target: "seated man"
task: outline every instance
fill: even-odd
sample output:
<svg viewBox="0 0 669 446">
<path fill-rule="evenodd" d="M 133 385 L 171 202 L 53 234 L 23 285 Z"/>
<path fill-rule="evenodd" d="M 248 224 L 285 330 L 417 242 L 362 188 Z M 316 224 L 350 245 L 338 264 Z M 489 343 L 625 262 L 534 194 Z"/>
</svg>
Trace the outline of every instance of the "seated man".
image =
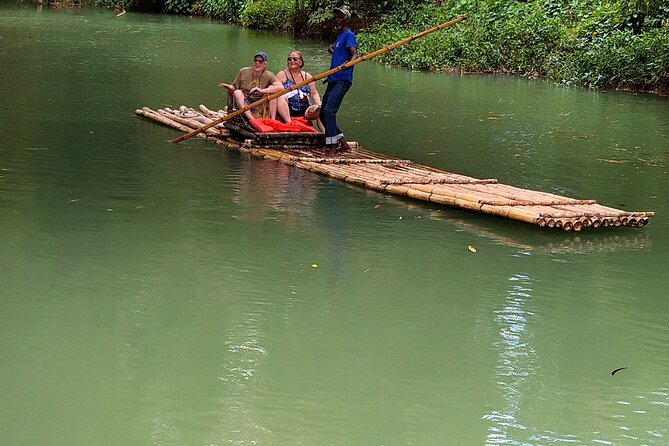
<svg viewBox="0 0 669 446">
<path fill-rule="evenodd" d="M 282 90 L 283 86 L 271 71 L 267 70 L 268 61 L 268 57 L 266 53 L 262 51 L 258 51 L 254 56 L 253 66 L 241 68 L 232 84 L 220 82 L 219 86 L 226 88 L 231 93 L 238 108 L 242 108 L 256 101 L 261 99 L 266 95 L 272 94 Z M 276 100 L 269 104 L 269 113 L 271 118 L 275 120 L 276 114 Z M 255 116 L 252 112 L 258 107 L 254 107 L 254 109 L 248 110 L 243 114 L 251 121 Z"/>
</svg>

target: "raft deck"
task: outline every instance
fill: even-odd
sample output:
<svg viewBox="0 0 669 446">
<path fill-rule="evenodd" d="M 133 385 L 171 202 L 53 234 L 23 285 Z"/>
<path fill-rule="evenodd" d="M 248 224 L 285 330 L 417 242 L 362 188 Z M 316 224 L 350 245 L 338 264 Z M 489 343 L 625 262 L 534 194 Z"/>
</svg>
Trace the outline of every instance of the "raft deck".
<svg viewBox="0 0 669 446">
<path fill-rule="evenodd" d="M 586 227 L 597 228 L 625 226 L 640 228 L 650 223 L 653 212 L 631 212 L 604 206 L 591 199 L 579 199 L 502 184 L 495 179 L 479 179 L 415 163 L 406 159 L 398 159 L 364 149 L 354 143 L 352 152 L 340 153 L 333 157 L 325 157 L 323 147 L 308 147 L 298 144 L 290 144 L 280 149 L 262 146 L 268 141 L 267 135 L 260 140 L 255 139 L 237 140 L 223 124 L 219 124 L 198 135 L 230 148 L 249 153 L 258 158 L 269 159 L 334 178 L 360 187 L 410 198 L 526 222 L 542 227 L 562 229 L 566 231 L 580 231 Z M 225 115 L 224 110 L 213 111 L 202 105 L 198 110 L 182 106 L 177 110 L 166 108 L 155 110 L 146 107 L 136 110 L 136 114 L 184 132 L 190 132 Z M 276 140 L 281 140 L 281 134 L 273 134 Z"/>
</svg>

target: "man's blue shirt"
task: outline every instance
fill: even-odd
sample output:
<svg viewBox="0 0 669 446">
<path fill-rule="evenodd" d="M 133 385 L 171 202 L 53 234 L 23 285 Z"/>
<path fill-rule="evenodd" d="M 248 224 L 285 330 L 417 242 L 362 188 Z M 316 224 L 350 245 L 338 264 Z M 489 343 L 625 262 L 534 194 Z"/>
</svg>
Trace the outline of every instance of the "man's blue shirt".
<svg viewBox="0 0 669 446">
<path fill-rule="evenodd" d="M 354 33 L 349 28 L 345 28 L 335 40 L 330 69 L 334 68 L 348 62 L 351 58 L 350 47 L 358 48 L 358 44 Z M 352 82 L 353 76 L 353 67 L 333 73 L 327 77 L 327 81 L 332 81 L 347 80 Z"/>
</svg>

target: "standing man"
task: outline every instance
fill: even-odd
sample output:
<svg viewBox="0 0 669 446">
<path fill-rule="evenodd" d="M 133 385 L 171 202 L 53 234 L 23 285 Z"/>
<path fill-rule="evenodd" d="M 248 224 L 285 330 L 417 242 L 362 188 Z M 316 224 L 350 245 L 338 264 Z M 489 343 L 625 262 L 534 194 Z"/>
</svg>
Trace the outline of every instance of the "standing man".
<svg viewBox="0 0 669 446">
<path fill-rule="evenodd" d="M 344 97 L 352 85 L 353 75 L 353 66 L 345 70 L 341 70 L 329 75 L 326 80 L 327 86 L 322 102 L 321 117 L 325 128 L 326 146 L 326 153 L 333 156 L 338 150 L 342 152 L 349 151 L 350 147 L 336 121 L 336 116 Z M 358 45 L 354 34 L 347 25 L 352 15 L 346 7 L 336 7 L 334 11 L 337 30 L 339 34 L 334 43 L 329 46 L 328 51 L 332 56 L 330 69 L 340 66 L 356 58 Z"/>
</svg>

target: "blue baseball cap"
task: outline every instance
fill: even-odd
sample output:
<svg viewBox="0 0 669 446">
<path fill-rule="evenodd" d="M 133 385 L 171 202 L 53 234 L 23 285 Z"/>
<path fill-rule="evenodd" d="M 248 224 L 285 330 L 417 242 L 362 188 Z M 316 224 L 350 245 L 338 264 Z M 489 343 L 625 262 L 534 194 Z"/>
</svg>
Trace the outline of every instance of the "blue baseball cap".
<svg viewBox="0 0 669 446">
<path fill-rule="evenodd" d="M 259 56 L 262 57 L 265 62 L 268 62 L 268 56 L 266 52 L 262 51 L 257 51 L 254 56 L 254 59 Z"/>
</svg>

